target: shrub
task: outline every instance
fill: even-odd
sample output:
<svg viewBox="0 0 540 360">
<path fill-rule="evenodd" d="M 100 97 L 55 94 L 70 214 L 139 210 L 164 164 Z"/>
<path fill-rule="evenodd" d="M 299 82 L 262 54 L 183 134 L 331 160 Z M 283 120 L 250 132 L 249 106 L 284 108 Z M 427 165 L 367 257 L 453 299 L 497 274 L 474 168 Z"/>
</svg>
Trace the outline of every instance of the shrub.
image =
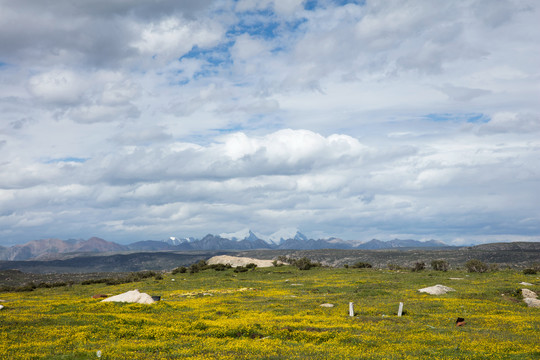
<svg viewBox="0 0 540 360">
<path fill-rule="evenodd" d="M 352 268 L 372 268 L 372 265 L 370 263 L 364 262 L 359 261 L 352 265 Z"/>
<path fill-rule="evenodd" d="M 173 268 L 172 274 L 174 275 L 180 273 L 186 273 L 187 269 L 185 266 L 182 266 L 178 267 L 174 269 Z"/>
<path fill-rule="evenodd" d="M 444 260 L 434 260 L 431 262 L 431 266 L 433 270 L 438 271 L 442 271 L 446 272 L 448 270 L 449 266 L 448 262 Z"/>
<path fill-rule="evenodd" d="M 314 267 L 319 267 L 320 263 L 313 262 L 309 259 L 306 257 L 302 257 L 304 258 L 297 259 L 293 259 L 289 258 L 288 261 L 290 264 L 296 267 L 300 270 L 308 270 Z"/>
<path fill-rule="evenodd" d="M 258 266 L 254 263 L 250 263 L 244 266 L 248 269 L 252 269 L 253 270 Z"/>
<path fill-rule="evenodd" d="M 278 262 L 289 264 L 296 267 L 301 270 L 308 270 L 314 267 L 319 267 L 322 265 L 318 262 L 314 262 L 309 259 L 310 258 L 304 257 L 299 259 L 283 256 L 278 256 L 277 259 Z"/>
<path fill-rule="evenodd" d="M 402 267 L 396 264 L 390 263 L 388 264 L 387 265 L 388 269 L 391 270 L 401 270 L 402 268 Z"/>
<path fill-rule="evenodd" d="M 204 260 L 199 260 L 198 262 L 191 265 L 190 264 L 189 271 L 191 273 L 196 273 L 202 270 L 205 270 L 209 268 L 209 267 L 206 261 Z"/>
<path fill-rule="evenodd" d="M 249 270 L 247 267 L 239 266 L 237 266 L 234 270 L 235 273 L 246 272 Z"/>
<path fill-rule="evenodd" d="M 532 268 L 527 268 L 523 270 L 523 274 L 528 275 L 536 275 L 537 273 L 536 269 Z"/>
<path fill-rule="evenodd" d="M 229 264 L 213 264 L 208 266 L 208 268 L 214 269 L 216 271 L 225 271 L 227 269 L 231 268 L 231 265 Z"/>
<path fill-rule="evenodd" d="M 16 287 L 12 290 L 19 292 L 33 291 L 33 290 L 37 288 L 37 286 L 35 283 L 31 282 L 18 287 Z"/>
<path fill-rule="evenodd" d="M 489 268 L 487 264 L 477 259 L 472 259 L 468 261 L 467 261 L 465 265 L 466 268 L 468 272 L 475 272 L 482 273 L 487 272 Z"/>
<path fill-rule="evenodd" d="M 416 262 L 412 269 L 413 272 L 417 272 L 421 271 L 425 269 L 425 263 L 423 262 Z"/>
</svg>

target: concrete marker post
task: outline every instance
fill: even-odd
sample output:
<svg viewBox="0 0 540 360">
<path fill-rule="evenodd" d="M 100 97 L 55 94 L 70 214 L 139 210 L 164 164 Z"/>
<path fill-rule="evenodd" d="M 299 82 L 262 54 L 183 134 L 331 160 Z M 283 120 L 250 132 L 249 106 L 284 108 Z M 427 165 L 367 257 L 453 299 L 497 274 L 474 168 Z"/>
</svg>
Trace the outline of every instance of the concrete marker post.
<svg viewBox="0 0 540 360">
<path fill-rule="evenodd" d="M 402 316 L 403 310 L 403 302 L 400 302 L 399 304 L 398 315 L 396 316 L 400 317 Z"/>
<path fill-rule="evenodd" d="M 354 311 L 353 302 L 349 302 L 349 316 L 354 317 Z"/>
</svg>

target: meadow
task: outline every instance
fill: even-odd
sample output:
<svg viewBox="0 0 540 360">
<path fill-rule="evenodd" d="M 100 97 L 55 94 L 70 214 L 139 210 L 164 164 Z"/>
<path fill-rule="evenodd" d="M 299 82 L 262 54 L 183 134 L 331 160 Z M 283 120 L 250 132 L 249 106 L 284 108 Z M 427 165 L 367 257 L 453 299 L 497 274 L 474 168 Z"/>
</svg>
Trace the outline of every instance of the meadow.
<svg viewBox="0 0 540 360">
<path fill-rule="evenodd" d="M 540 294 L 538 275 L 527 275 L 515 270 L 504 270 L 486 273 L 471 273 L 455 270 L 445 272 L 428 270 L 416 272 L 402 270 L 314 268 L 305 272 L 290 266 L 259 268 L 242 273 L 208 270 L 195 273 L 164 274 L 161 280 L 150 278 L 139 282 L 116 285 L 95 284 L 36 289 L 30 292 L 0 292 L 4 309 L 0 310 L 0 359 L 97 359 L 99 354 L 101 359 L 424 359 L 540 359 L 540 309 L 527 307 L 519 298 L 520 282 L 525 281 L 536 285 L 526 287 Z M 119 303 L 103 303 L 91 296 L 95 294 L 118 294 L 135 289 L 162 297 L 162 301 L 150 305 Z M 438 296 L 420 293 L 416 290 L 436 284 L 450 286 L 457 291 Z M 399 302 L 404 302 L 404 315 L 397 317 Z M 455 324 L 457 317 L 463 317 L 467 324 L 459 327 Z M 354 302 L 355 317 L 349 316 L 349 302 Z M 335 307 L 320 307 L 324 303 L 332 303 Z"/>
</svg>

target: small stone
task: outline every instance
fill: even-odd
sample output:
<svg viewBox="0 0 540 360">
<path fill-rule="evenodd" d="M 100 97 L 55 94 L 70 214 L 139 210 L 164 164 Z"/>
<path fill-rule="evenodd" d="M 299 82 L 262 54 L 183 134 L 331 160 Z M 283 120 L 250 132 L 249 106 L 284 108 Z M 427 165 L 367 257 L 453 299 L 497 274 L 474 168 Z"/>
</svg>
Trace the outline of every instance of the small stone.
<svg viewBox="0 0 540 360">
<path fill-rule="evenodd" d="M 0 305 L 0 310 L 4 308 L 4 306 L 2 305 Z"/>
<path fill-rule="evenodd" d="M 335 306 L 334 304 L 326 303 L 319 305 L 322 307 L 331 308 Z"/>
<path fill-rule="evenodd" d="M 527 286 L 531 286 L 534 284 L 526 282 L 522 282 L 519 284 Z"/>
</svg>

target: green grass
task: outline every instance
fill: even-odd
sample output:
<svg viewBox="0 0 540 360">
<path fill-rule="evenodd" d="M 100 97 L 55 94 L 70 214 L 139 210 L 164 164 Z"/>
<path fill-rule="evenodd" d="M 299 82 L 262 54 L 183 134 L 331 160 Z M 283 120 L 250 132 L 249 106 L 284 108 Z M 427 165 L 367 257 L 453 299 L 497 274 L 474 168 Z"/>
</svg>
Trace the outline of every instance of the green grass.
<svg viewBox="0 0 540 360">
<path fill-rule="evenodd" d="M 402 359 L 408 358 L 455 359 L 539 359 L 540 349 L 537 339 L 540 332 L 540 309 L 527 308 L 515 293 L 521 281 L 540 283 L 536 275 L 527 275 L 511 270 L 480 274 L 457 271 L 440 272 L 428 271 L 415 272 L 366 269 L 344 269 L 316 268 L 303 272 L 290 266 L 235 273 L 231 270 L 221 271 L 206 270 L 195 274 L 165 274 L 163 280 L 146 279 L 139 282 L 116 285 L 96 284 L 54 288 L 41 288 L 26 293 L 0 293 L 6 308 L 0 311 L 0 359 L 97 359 L 96 351 L 102 350 L 102 359 Z M 118 294 L 136 288 L 151 295 L 161 295 L 163 300 L 152 305 L 103 303 L 90 297 L 94 294 Z M 419 293 L 417 289 L 436 284 L 450 286 L 457 291 L 438 296 Z M 356 317 L 348 317 L 348 302 L 355 303 Z M 455 320 L 458 316 L 466 318 L 465 327 L 455 327 Z M 404 316 L 396 317 L 399 302 L 404 302 Z M 333 308 L 319 307 L 323 303 L 335 304 Z M 539 293 L 540 286 L 527 287 Z"/>
</svg>

